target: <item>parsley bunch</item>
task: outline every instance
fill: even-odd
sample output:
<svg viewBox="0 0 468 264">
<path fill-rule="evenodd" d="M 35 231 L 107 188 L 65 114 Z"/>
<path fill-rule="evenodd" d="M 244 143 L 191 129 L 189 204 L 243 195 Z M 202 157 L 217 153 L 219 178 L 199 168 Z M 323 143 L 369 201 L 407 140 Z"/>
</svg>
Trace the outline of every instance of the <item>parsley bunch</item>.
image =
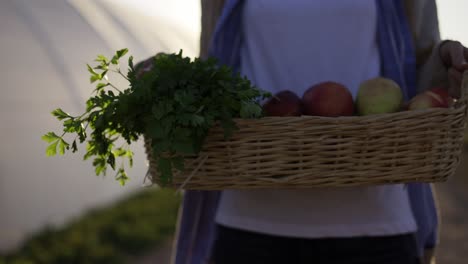
<svg viewBox="0 0 468 264">
<path fill-rule="evenodd" d="M 94 67 L 88 66 L 92 83 L 97 82 L 93 95 L 86 101 L 86 111 L 81 115 L 73 116 L 60 109 L 56 109 L 52 113 L 63 125 L 63 132 L 60 136 L 53 132 L 48 133 L 41 138 L 49 143 L 45 154 L 52 156 L 57 154 L 57 148 L 62 156 L 67 150 L 78 151 L 77 143 L 87 143 L 85 159 L 93 157 L 96 175 L 105 174 L 108 166 L 117 171 L 115 178 L 123 184 L 128 180 L 124 159 L 128 159 L 131 168 L 133 153 L 129 147 L 131 143 L 136 141 L 143 135 L 151 140 L 153 155 L 158 161 L 158 169 L 163 183 L 171 183 L 173 171 L 182 171 L 184 167 L 184 157 L 196 155 L 200 152 L 209 129 L 218 124 L 223 128 L 225 137 L 229 138 L 236 128 L 234 118 L 258 118 L 262 116 L 262 109 L 258 101 L 271 95 L 254 87 L 247 79 L 235 74 L 226 66 L 219 66 L 213 58 L 205 60 L 183 57 L 181 51 L 177 54 L 158 54 L 152 58 L 152 68 L 141 70 L 142 65 L 134 66 L 132 56 L 128 60 L 128 74 L 124 76 L 119 66 L 119 61 L 129 50 L 124 49 L 116 52 L 112 59 L 99 55 L 95 61 L 99 64 Z M 108 76 L 108 72 L 115 72 L 128 81 L 129 87 L 122 91 L 110 82 Z M 71 145 L 64 137 L 68 134 L 74 135 Z M 116 165 L 116 158 L 123 158 L 118 167 Z"/>
</svg>

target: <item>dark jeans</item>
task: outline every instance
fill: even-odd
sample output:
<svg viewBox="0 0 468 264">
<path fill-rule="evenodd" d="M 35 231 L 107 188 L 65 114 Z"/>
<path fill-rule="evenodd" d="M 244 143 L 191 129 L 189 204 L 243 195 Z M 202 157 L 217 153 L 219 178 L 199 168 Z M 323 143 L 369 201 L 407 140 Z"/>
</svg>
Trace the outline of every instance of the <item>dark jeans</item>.
<svg viewBox="0 0 468 264">
<path fill-rule="evenodd" d="M 213 264 L 273 264 L 277 263 L 286 264 L 396 264 L 418 264 L 416 245 L 413 235 L 409 234 L 380 237 L 329 238 L 321 239 L 309 239 L 282 237 L 262 234 L 230 228 L 218 225 L 218 235 L 214 247 Z"/>
</svg>

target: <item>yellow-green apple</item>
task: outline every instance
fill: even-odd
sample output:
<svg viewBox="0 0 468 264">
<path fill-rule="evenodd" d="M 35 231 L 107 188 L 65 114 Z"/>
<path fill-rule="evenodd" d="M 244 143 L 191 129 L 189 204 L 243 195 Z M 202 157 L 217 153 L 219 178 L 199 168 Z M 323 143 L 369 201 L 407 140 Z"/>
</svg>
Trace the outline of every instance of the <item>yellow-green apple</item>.
<svg viewBox="0 0 468 264">
<path fill-rule="evenodd" d="M 381 77 L 370 79 L 361 83 L 356 100 L 357 111 L 359 115 L 369 115 L 376 114 L 391 113 L 399 111 L 403 102 L 403 95 L 401 89 L 397 83 L 389 79 Z"/>
</svg>

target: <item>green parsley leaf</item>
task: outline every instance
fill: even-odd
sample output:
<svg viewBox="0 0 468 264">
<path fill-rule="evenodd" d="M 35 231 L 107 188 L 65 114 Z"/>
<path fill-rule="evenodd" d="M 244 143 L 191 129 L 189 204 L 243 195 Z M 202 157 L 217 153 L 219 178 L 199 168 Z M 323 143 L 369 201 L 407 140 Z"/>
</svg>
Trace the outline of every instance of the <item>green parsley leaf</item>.
<svg viewBox="0 0 468 264">
<path fill-rule="evenodd" d="M 47 147 L 46 151 L 46 155 L 49 156 L 55 156 L 57 153 L 57 146 L 59 142 L 59 140 L 58 140 L 54 142 Z"/>
<path fill-rule="evenodd" d="M 62 155 L 70 148 L 74 153 L 78 150 L 77 141 L 88 144 L 83 159 L 93 158 L 96 175 L 105 175 L 108 167 L 116 171 L 116 180 L 123 184 L 129 179 L 124 167 L 124 159 L 132 168 L 133 162 L 133 151 L 123 146 L 117 145 L 117 142 L 135 143 L 142 135 L 151 140 L 152 144 L 153 157 L 158 160 L 157 165 L 161 181 L 166 184 L 172 181 L 173 172 L 184 170 L 184 157 L 196 155 L 200 152 L 208 132 L 213 125 L 220 124 L 227 140 L 237 130 L 234 118 L 258 118 L 262 116 L 262 110 L 258 102 L 271 95 L 258 89 L 238 73 L 234 74 L 229 67 L 218 64 L 214 58 L 203 59 L 183 57 L 182 51 L 171 54 L 159 53 L 148 60 L 134 65 L 132 56 L 128 57 L 128 72 L 125 77 L 119 67 L 119 61 L 129 52 L 126 48 L 115 52 L 110 60 L 99 54 L 95 60 L 98 64 L 93 66 L 87 64 L 91 82 L 97 82 L 92 95 L 86 102 L 85 112 L 77 116 L 72 116 L 58 108 L 51 113 L 63 124 L 63 135 L 59 136 L 53 132 L 46 133 L 41 139 L 49 143 L 45 153 L 49 156 L 57 155 L 57 150 Z M 107 72 L 115 73 L 129 83 L 127 89 L 119 89 L 109 78 L 114 75 Z M 73 135 L 71 147 L 63 136 Z"/>
<path fill-rule="evenodd" d="M 57 141 L 60 137 L 53 132 L 48 132 L 48 133 L 44 135 L 40 138 L 43 138 L 41 139 L 49 143 L 54 142 L 52 141 Z"/>
</svg>

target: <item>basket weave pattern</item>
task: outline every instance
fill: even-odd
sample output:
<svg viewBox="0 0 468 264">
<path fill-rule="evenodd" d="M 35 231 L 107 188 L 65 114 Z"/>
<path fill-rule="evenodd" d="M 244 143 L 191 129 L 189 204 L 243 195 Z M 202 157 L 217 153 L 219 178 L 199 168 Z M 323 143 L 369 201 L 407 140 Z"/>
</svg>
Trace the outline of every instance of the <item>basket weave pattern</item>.
<svg viewBox="0 0 468 264">
<path fill-rule="evenodd" d="M 334 118 L 307 116 L 297 117 L 269 117 L 253 120 L 237 120 L 238 130 L 230 140 L 224 140 L 222 128 L 218 127 L 211 128 L 202 151 L 197 157 L 187 158 L 185 164 L 186 170 L 182 173 L 175 173 L 172 184 L 176 188 L 207 190 L 269 188 L 297 188 L 378 185 L 383 184 L 418 182 L 437 182 L 444 181 L 453 174 L 458 166 L 463 144 L 463 137 L 466 124 L 468 96 L 468 74 L 464 73 L 463 96 L 450 108 L 438 108 L 416 111 L 406 111 L 382 115 L 343 117 Z M 153 182 L 158 184 L 159 178 L 156 167 L 157 161 L 152 158 L 151 144 L 149 140 L 144 140 L 149 162 L 149 171 Z"/>
</svg>

